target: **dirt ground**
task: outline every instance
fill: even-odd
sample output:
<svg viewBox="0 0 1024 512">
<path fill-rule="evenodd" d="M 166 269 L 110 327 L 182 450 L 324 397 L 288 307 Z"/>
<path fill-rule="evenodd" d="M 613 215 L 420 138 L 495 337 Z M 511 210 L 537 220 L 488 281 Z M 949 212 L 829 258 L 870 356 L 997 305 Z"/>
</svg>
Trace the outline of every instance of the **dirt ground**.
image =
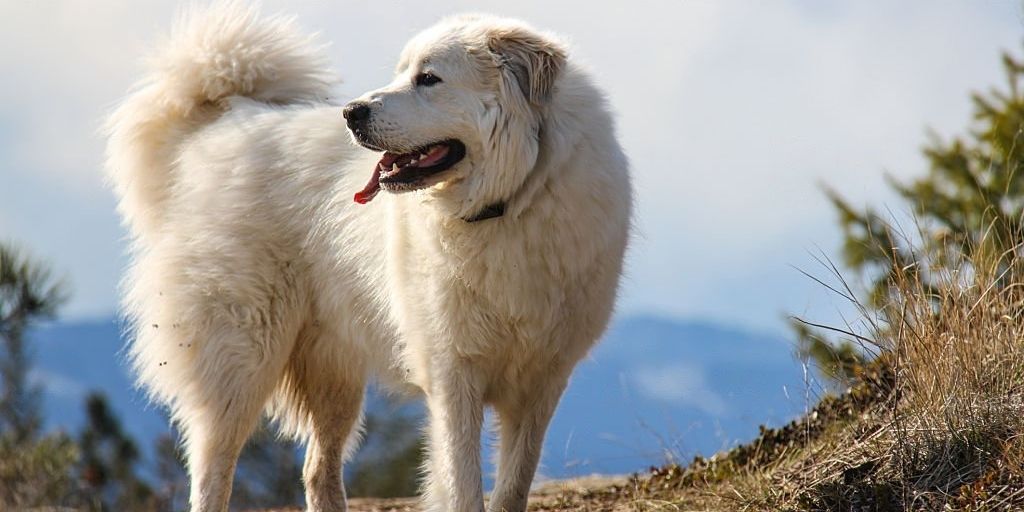
<svg viewBox="0 0 1024 512">
<path fill-rule="evenodd" d="M 530 504 L 530 510 L 548 512 L 571 510 L 588 511 L 593 509 L 581 504 L 574 506 L 566 503 L 565 496 L 586 496 L 595 491 L 604 489 L 627 482 L 627 477 L 612 477 L 596 475 L 570 480 L 546 482 L 540 485 L 531 493 Z M 413 498 L 389 499 L 365 498 L 354 498 L 349 500 L 349 512 L 419 512 L 418 501 Z M 265 512 L 300 512 L 302 509 L 278 509 Z"/>
</svg>

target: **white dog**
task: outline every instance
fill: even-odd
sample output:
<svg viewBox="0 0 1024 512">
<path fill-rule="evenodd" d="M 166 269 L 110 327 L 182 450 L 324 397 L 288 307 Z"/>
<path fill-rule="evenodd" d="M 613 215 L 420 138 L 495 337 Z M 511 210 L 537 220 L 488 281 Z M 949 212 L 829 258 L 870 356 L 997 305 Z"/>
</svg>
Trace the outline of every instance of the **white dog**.
<svg viewBox="0 0 1024 512">
<path fill-rule="evenodd" d="M 481 511 L 484 507 L 481 478 L 480 436 L 485 405 L 494 406 L 500 426 L 499 475 L 489 506 L 492 511 L 524 511 L 547 425 L 573 368 L 603 332 L 612 310 L 630 226 L 632 185 L 603 95 L 556 40 L 515 21 L 478 16 L 451 17 L 414 38 L 403 51 L 392 83 L 341 108 L 328 101 L 333 80 L 317 47 L 285 18 L 260 19 L 254 11 L 233 3 L 187 14 L 153 62 L 155 69 L 109 120 L 108 169 L 133 236 L 133 263 L 126 281 L 125 305 L 134 329 L 129 354 L 140 383 L 169 408 L 183 435 L 191 478 L 191 506 L 194 511 L 226 511 L 237 456 L 263 410 L 308 444 L 303 474 L 309 510 L 346 510 L 341 463 L 359 428 L 363 390 L 369 378 L 410 384 L 422 391 L 429 408 L 429 458 L 423 487 L 429 511 Z"/>
</svg>

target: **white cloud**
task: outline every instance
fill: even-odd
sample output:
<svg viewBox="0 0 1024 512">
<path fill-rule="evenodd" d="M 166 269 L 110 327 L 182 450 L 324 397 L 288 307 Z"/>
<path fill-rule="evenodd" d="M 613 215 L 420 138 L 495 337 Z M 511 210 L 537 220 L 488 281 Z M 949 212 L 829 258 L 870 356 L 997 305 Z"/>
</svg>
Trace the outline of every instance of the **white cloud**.
<svg viewBox="0 0 1024 512">
<path fill-rule="evenodd" d="M 667 366 L 651 366 L 632 369 L 629 373 L 639 393 L 645 397 L 675 406 L 692 407 L 713 416 L 721 416 L 727 412 L 728 408 L 721 396 L 712 390 L 702 369 L 694 365 L 682 363 L 675 363 Z"/>
<path fill-rule="evenodd" d="M 76 188 L 79 194 L 102 194 L 101 164 L 103 141 L 98 132 L 102 116 L 135 79 L 142 47 L 151 43 L 155 27 L 164 25 L 171 8 L 136 2 L 86 2 L 65 0 L 47 2 L 46 6 L 31 2 L 3 2 L 0 6 L 0 64 L 8 73 L 0 88 L 0 117 L 18 128 L 6 134 L 6 146 L 14 150 L 3 164 L 16 172 L 42 173 L 50 177 L 54 185 Z"/>
</svg>

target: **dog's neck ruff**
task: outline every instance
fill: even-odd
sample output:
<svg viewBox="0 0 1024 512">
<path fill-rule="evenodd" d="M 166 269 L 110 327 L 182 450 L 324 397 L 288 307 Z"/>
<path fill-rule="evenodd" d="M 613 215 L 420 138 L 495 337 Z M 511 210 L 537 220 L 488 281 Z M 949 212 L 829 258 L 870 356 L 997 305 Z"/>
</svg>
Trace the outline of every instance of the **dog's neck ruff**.
<svg viewBox="0 0 1024 512">
<path fill-rule="evenodd" d="M 472 223 L 504 216 L 509 201 L 501 200 L 485 207 L 475 214 L 468 217 L 461 217 L 466 223 Z M 528 174 L 524 181 L 512 194 L 510 200 L 515 200 L 525 192 L 528 196 L 532 195 L 529 189 L 535 189 L 535 186 L 530 186 L 531 181 L 536 182 L 537 170 L 542 163 L 538 160 Z M 536 140 L 542 140 L 543 125 L 537 127 Z"/>
<path fill-rule="evenodd" d="M 464 221 L 468 223 L 473 223 L 503 216 L 506 208 L 506 203 L 502 201 L 487 206 L 472 216 L 463 218 Z"/>
</svg>

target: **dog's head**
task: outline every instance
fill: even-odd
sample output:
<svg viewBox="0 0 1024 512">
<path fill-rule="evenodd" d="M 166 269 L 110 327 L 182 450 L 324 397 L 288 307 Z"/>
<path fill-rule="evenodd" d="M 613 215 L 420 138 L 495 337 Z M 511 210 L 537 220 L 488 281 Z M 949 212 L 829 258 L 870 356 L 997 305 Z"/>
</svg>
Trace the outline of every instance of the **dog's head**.
<svg viewBox="0 0 1024 512">
<path fill-rule="evenodd" d="M 433 187 L 458 190 L 459 200 L 471 208 L 505 200 L 520 187 L 538 159 L 541 127 L 567 57 L 562 44 L 518 22 L 481 16 L 461 16 L 445 20 L 413 38 L 404 49 L 391 84 L 368 93 L 346 105 L 344 114 L 355 141 L 372 150 L 384 152 L 367 187 L 355 198 L 361 202 L 369 201 L 377 191 L 402 192 Z"/>
</svg>

